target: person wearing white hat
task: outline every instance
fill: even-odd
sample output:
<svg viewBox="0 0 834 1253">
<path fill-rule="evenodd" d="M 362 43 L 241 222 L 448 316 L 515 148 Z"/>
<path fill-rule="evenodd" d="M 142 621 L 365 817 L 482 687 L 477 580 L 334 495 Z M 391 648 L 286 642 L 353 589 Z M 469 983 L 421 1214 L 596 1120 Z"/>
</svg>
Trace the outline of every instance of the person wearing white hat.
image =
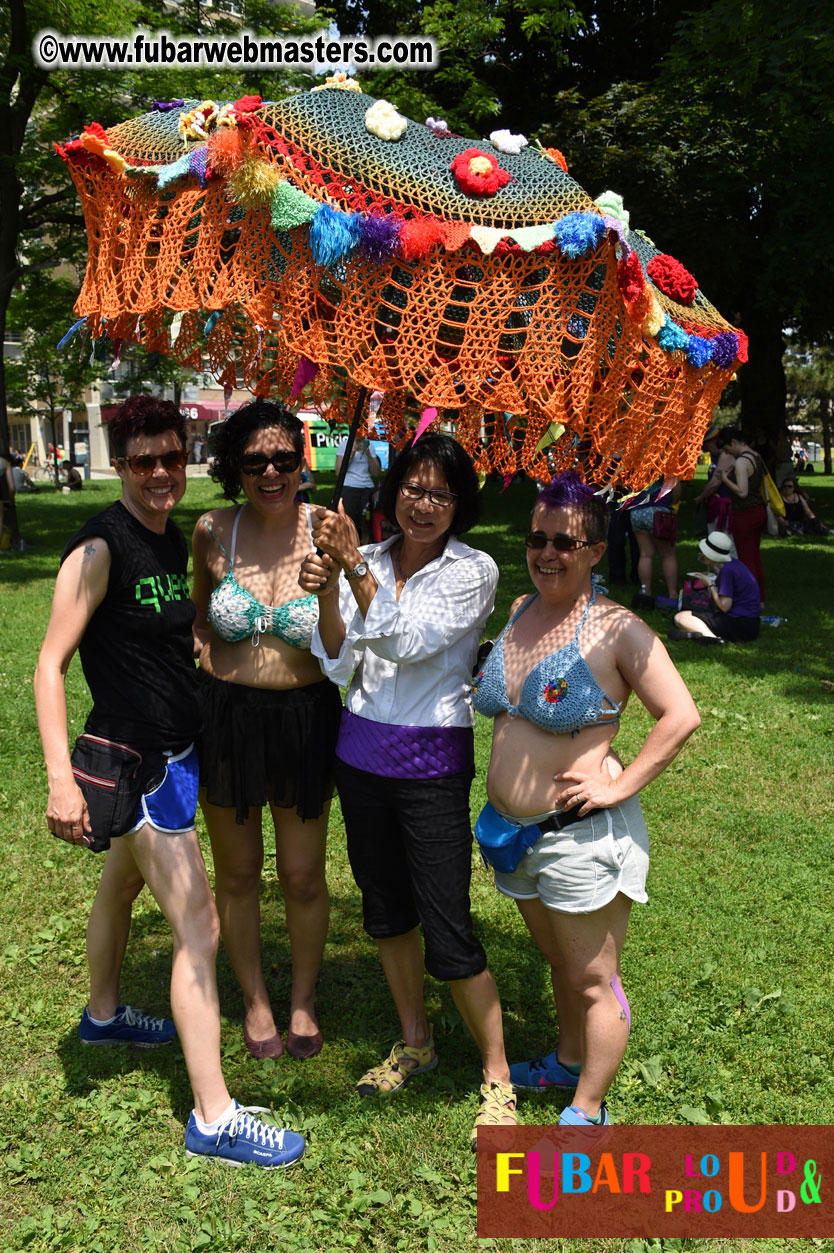
<svg viewBox="0 0 834 1253">
<path fill-rule="evenodd" d="M 702 643 L 737 642 L 753 640 L 758 636 L 760 627 L 760 595 L 757 581 L 745 564 L 733 557 L 733 541 L 726 532 L 715 531 L 699 543 L 700 559 L 705 563 L 708 573 L 702 577 L 709 584 L 710 603 L 707 607 L 683 610 L 674 616 L 675 628 L 669 631 L 668 638 L 675 640 L 694 640 Z"/>
</svg>

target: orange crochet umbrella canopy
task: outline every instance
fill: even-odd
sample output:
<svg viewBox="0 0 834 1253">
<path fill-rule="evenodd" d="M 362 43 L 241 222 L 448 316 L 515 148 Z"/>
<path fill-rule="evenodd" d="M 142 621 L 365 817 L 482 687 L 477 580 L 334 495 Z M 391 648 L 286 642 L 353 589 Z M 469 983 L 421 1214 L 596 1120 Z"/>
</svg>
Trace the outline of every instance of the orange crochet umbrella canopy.
<svg viewBox="0 0 834 1253">
<path fill-rule="evenodd" d="M 569 175 L 562 155 L 501 131 L 479 144 L 454 136 L 442 122 L 415 123 L 358 90 L 355 81 L 338 75 L 325 86 L 272 103 L 251 96 L 232 103 L 176 101 L 106 130 L 95 123 L 60 147 L 83 203 L 89 242 L 88 268 L 76 308 L 93 337 L 137 342 L 197 369 L 208 365 L 223 385 L 283 398 L 308 385 L 310 400 L 332 416 L 346 411 L 360 387 L 383 392 L 375 430 L 396 444 L 404 442 L 424 409 L 434 407 L 482 470 L 525 471 L 543 479 L 578 465 L 593 482 L 622 481 L 637 488 L 661 475 L 691 476 L 711 413 L 734 369 L 746 359 L 746 339 L 715 311 L 684 267 L 630 227 L 621 199 L 608 191 L 595 202 Z"/>
</svg>

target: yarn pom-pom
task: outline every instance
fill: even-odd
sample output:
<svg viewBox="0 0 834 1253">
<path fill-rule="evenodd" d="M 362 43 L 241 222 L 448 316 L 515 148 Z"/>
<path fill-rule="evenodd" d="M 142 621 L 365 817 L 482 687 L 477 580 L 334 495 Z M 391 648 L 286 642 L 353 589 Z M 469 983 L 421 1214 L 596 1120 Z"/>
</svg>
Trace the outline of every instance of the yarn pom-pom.
<svg viewBox="0 0 834 1253">
<path fill-rule="evenodd" d="M 271 197 L 271 223 L 274 230 L 279 231 L 289 230 L 311 221 L 321 207 L 318 202 L 288 182 L 277 182 Z"/>
<path fill-rule="evenodd" d="M 361 229 L 357 214 L 346 214 L 327 205 L 320 205 L 310 225 L 310 246 L 315 263 L 326 268 L 331 268 L 341 259 L 351 254 L 361 240 Z"/>
<path fill-rule="evenodd" d="M 607 228 L 601 217 L 592 213 L 574 212 L 569 214 L 555 223 L 554 234 L 562 254 L 570 258 L 577 258 L 595 250 L 606 233 Z"/>
<path fill-rule="evenodd" d="M 732 367 L 739 353 L 739 344 L 737 336 L 730 332 L 720 332 L 712 340 L 712 359 L 719 368 L 727 370 Z"/>
<path fill-rule="evenodd" d="M 208 165 L 213 172 L 223 178 L 227 178 L 244 163 L 246 154 L 241 133 L 236 129 L 221 129 L 214 133 L 208 140 Z"/>
<path fill-rule="evenodd" d="M 611 190 L 606 190 L 597 198 L 596 203 L 603 213 L 620 221 L 625 229 L 629 228 L 630 216 L 629 212 L 625 210 L 622 196 Z"/>
<path fill-rule="evenodd" d="M 402 223 L 399 239 L 399 254 L 405 261 L 415 261 L 424 257 L 442 242 L 443 236 L 443 224 L 434 218 L 427 217 L 408 220 Z"/>
<path fill-rule="evenodd" d="M 489 140 L 498 151 L 511 155 L 518 155 L 524 147 L 528 146 L 528 139 L 522 134 L 513 134 L 507 128 L 490 132 Z"/>
<path fill-rule="evenodd" d="M 366 128 L 369 132 L 386 141 L 398 140 L 407 128 L 407 119 L 398 113 L 394 106 L 384 99 L 380 99 L 367 109 L 364 120 Z"/>
<path fill-rule="evenodd" d="M 668 254 L 658 254 L 650 260 L 647 266 L 647 272 L 653 283 L 666 295 L 680 304 L 687 306 L 692 305 L 697 287 L 697 279 L 679 262 Z"/>
<path fill-rule="evenodd" d="M 617 277 L 619 288 L 624 300 L 630 304 L 636 302 L 645 291 L 645 280 L 640 260 L 636 252 L 632 251 L 626 258 L 619 261 L 617 267 Z"/>
<path fill-rule="evenodd" d="M 256 209 L 270 204 L 273 191 L 280 180 L 280 176 L 275 166 L 260 160 L 252 159 L 246 161 L 235 170 L 228 180 L 227 187 L 227 194 L 229 198 L 246 209 Z"/>
<path fill-rule="evenodd" d="M 666 352 L 672 352 L 676 350 L 686 350 L 689 345 L 689 337 L 683 329 L 671 319 L 667 317 L 657 336 L 658 345 Z"/>
<path fill-rule="evenodd" d="M 563 153 L 557 147 L 548 147 L 543 150 L 566 174 L 568 171 L 568 166 L 567 161 Z"/>
<path fill-rule="evenodd" d="M 748 336 L 740 329 L 737 334 L 738 349 L 737 354 L 739 362 L 744 365 L 748 360 L 748 345 L 749 343 Z"/>
<path fill-rule="evenodd" d="M 690 364 L 697 368 L 702 368 L 711 360 L 713 353 L 713 340 L 695 335 L 688 335 L 687 358 Z"/>
<path fill-rule="evenodd" d="M 361 233 L 360 250 L 373 261 L 381 264 L 397 251 L 401 224 L 396 218 L 372 214 L 358 217 L 358 225 Z"/>
</svg>

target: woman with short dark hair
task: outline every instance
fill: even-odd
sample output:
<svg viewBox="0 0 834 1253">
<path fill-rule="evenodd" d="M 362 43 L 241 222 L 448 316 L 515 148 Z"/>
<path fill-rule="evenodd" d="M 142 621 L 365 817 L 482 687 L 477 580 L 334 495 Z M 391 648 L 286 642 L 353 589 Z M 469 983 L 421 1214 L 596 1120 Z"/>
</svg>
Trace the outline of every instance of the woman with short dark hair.
<svg viewBox="0 0 834 1253">
<path fill-rule="evenodd" d="M 356 530 L 344 511 L 316 510 L 315 541 L 323 553 L 305 558 L 299 583 L 319 597 L 320 615 L 312 646 L 327 676 L 349 686 L 337 747 L 337 780 L 354 878 L 362 892 L 365 929 L 376 941 L 402 1027 L 402 1038 L 382 1063 L 369 1069 L 356 1086 L 360 1095 L 389 1095 L 417 1074 L 435 1069 L 437 1058 L 424 1004 L 422 926 L 426 968 L 435 978 L 448 980 L 456 1004 L 481 1053 L 484 1080 L 473 1140 L 480 1125 L 515 1123 L 515 1103 L 503 1046 L 500 1003 L 482 945 L 473 933 L 469 900 L 472 838 L 469 815 L 469 792 L 474 770 L 473 716 L 470 701 L 471 673 L 482 629 L 492 608 L 498 572 L 493 559 L 457 538 L 478 519 L 478 481 L 470 460 L 459 445 L 445 435 L 428 435 L 408 446 L 393 462 L 382 491 L 382 506 L 398 533 L 382 543 L 358 548 Z"/>
<path fill-rule="evenodd" d="M 323 1047 L 313 998 L 328 928 L 329 900 L 325 876 L 325 847 L 329 807 L 333 789 L 333 755 L 342 707 L 337 687 L 323 678 L 309 647 L 319 610 L 315 595 L 299 597 L 296 576 L 301 558 L 312 549 L 310 506 L 296 502 L 304 462 L 302 422 L 283 406 L 258 400 L 233 412 L 212 434 L 212 475 L 233 505 L 204 514 L 194 531 L 194 599 L 197 609 L 195 636 L 200 653 L 199 692 L 203 716 L 200 756 L 201 805 L 214 852 L 216 896 L 224 943 L 244 996 L 244 1043 L 253 1058 L 277 1057 L 284 1051 L 264 980 L 260 946 L 260 879 L 263 862 L 262 810 L 269 804 L 275 833 L 276 866 L 283 893 L 293 970 L 287 1050 L 293 1057 L 312 1057 Z"/>
</svg>

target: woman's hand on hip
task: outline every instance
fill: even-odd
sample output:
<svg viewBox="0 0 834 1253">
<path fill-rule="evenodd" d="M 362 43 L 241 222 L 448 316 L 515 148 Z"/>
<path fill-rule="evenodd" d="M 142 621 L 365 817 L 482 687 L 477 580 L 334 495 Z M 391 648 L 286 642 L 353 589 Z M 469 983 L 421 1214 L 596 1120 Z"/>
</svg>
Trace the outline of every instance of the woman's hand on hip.
<svg viewBox="0 0 834 1253">
<path fill-rule="evenodd" d="M 555 797 L 556 804 L 561 810 L 579 806 L 578 813 L 580 817 L 593 809 L 607 808 L 620 803 L 615 785 L 608 768 L 605 764 L 597 774 L 571 770 L 553 775 L 554 783 L 564 785 Z"/>
</svg>

